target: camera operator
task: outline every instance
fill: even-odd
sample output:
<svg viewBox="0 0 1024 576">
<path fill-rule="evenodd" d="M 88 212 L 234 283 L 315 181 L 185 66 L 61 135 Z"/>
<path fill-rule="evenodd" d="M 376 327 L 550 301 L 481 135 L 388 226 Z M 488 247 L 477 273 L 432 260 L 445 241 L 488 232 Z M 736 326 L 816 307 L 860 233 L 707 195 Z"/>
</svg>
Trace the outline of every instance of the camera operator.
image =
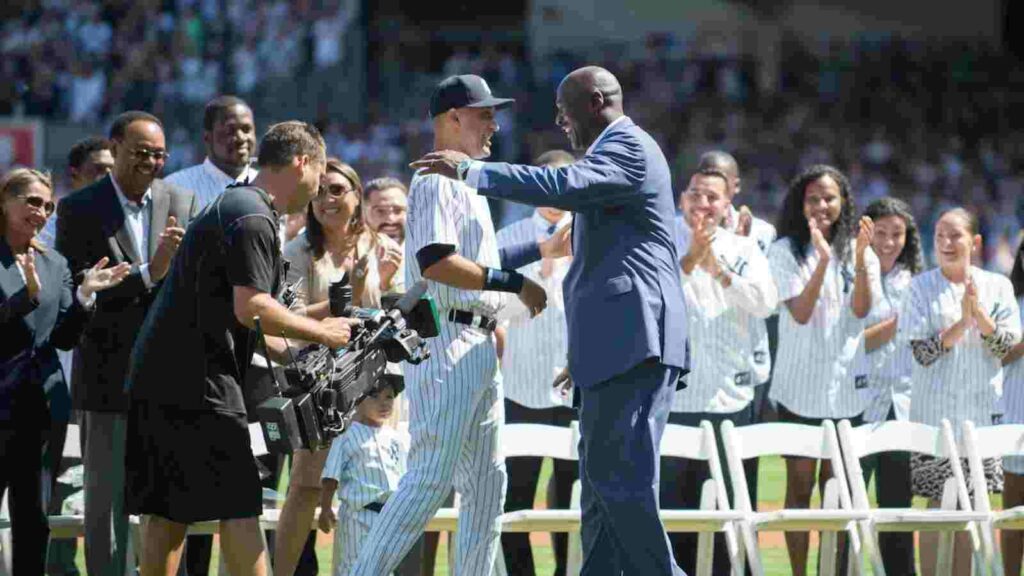
<svg viewBox="0 0 1024 576">
<path fill-rule="evenodd" d="M 278 336 L 316 342 L 335 348 L 347 345 L 353 320 L 330 318 L 319 321 L 290 312 L 275 299 L 284 273 L 278 234 L 278 213 L 302 212 L 317 192 L 325 166 L 324 140 L 313 126 L 299 121 L 272 125 L 260 144 L 258 162 L 261 171 L 250 186 L 231 187 L 217 198 L 188 229 L 171 270 L 136 340 L 127 385 L 132 400 L 128 419 L 127 474 L 127 503 L 130 513 L 143 515 L 142 576 L 171 575 L 177 571 L 186 530 L 190 523 L 220 519 L 220 536 L 230 574 L 267 574 L 266 557 L 258 521 L 262 508 L 259 474 L 252 454 L 241 385 L 257 341 L 255 327 L 266 331 L 271 355 L 279 355 L 286 345 Z"/>
</svg>

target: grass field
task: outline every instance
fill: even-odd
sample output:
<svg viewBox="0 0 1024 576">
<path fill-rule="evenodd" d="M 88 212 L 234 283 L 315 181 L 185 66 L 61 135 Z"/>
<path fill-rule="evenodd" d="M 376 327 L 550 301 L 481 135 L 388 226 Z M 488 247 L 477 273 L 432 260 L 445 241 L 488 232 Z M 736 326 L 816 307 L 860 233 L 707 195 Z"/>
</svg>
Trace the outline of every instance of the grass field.
<svg viewBox="0 0 1024 576">
<path fill-rule="evenodd" d="M 764 510 L 782 508 L 785 486 L 785 470 L 782 458 L 763 458 L 759 470 L 759 503 Z M 774 576 L 786 576 L 791 574 L 788 558 L 781 534 L 762 534 L 761 541 L 766 574 Z M 550 576 L 554 570 L 554 561 L 548 534 L 535 534 L 533 538 L 534 544 L 534 558 L 538 576 Z M 331 546 L 331 536 L 319 534 L 317 553 L 320 565 L 320 575 L 330 576 Z M 442 538 L 435 575 L 448 575 L 447 542 Z M 545 486 L 551 472 L 550 463 L 546 462 L 541 471 L 538 486 Z M 219 550 L 215 545 L 211 565 L 211 574 L 215 574 L 218 563 Z M 76 560 L 81 574 L 85 574 L 83 553 L 81 544 Z M 536 508 L 546 507 L 543 490 L 539 488 L 536 499 Z M 810 566 L 816 565 L 816 538 L 812 537 Z M 996 509 L 1001 508 L 1001 495 L 993 495 L 993 504 Z M 924 500 L 915 499 L 914 506 L 924 508 Z M 818 497 L 816 492 L 811 505 L 818 506 Z M 874 487 L 869 485 L 869 494 L 873 501 Z M 282 490 L 287 484 L 287 476 L 281 482 Z"/>
</svg>

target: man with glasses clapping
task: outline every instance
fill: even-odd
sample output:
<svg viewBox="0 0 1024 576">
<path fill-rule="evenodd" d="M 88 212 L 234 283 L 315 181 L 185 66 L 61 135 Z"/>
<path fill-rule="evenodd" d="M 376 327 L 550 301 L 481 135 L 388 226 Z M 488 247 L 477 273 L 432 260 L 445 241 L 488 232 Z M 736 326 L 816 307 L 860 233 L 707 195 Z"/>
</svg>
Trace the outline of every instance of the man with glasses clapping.
<svg viewBox="0 0 1024 576">
<path fill-rule="evenodd" d="M 84 334 L 75 354 L 72 397 L 74 408 L 83 411 L 82 425 L 85 496 L 85 552 L 88 574 L 123 575 L 128 525 L 123 505 L 125 418 L 128 402 L 123 386 L 134 339 L 184 234 L 185 227 L 199 209 L 193 194 L 157 179 L 168 157 L 161 120 L 145 112 L 132 111 L 120 114 L 109 129 L 115 166 L 109 175 L 61 200 L 57 212 L 56 249 L 67 258 L 70 270 L 76 276 L 102 258 L 108 258 L 111 264 L 131 263 L 131 271 L 119 286 L 98 295 L 94 320 Z"/>
</svg>

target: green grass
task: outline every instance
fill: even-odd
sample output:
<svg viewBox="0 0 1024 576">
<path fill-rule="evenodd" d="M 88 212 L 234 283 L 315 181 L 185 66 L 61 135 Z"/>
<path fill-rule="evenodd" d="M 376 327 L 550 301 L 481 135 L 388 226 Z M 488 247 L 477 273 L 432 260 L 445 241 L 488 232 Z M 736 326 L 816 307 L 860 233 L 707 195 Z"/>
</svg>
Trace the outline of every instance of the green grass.
<svg viewBox="0 0 1024 576">
<path fill-rule="evenodd" d="M 759 470 L 759 502 L 769 508 L 781 507 L 784 499 L 785 485 L 785 469 L 783 459 L 777 458 L 762 458 Z M 762 554 L 767 574 L 782 576 L 791 574 L 787 553 L 784 546 L 762 547 Z M 554 570 L 554 561 L 551 546 L 534 546 L 534 558 L 538 576 L 550 576 Z M 541 470 L 535 504 L 539 507 L 544 506 L 545 498 L 544 489 L 551 475 L 550 461 L 546 461 Z M 327 544 L 318 545 L 317 554 L 320 564 L 320 575 L 330 576 L 331 546 Z M 449 574 L 447 558 L 447 541 L 443 537 L 438 553 L 436 576 Z M 83 547 L 79 544 L 76 562 L 82 575 L 85 575 Z M 216 574 L 219 556 L 219 548 L 215 545 L 211 562 L 211 574 Z M 816 547 L 812 546 L 809 566 L 815 566 L 817 554 Z M 993 508 L 1001 509 L 1001 495 L 993 495 Z M 282 494 L 287 484 L 288 470 L 286 466 L 281 483 Z M 915 498 L 914 507 L 924 508 L 927 504 L 923 499 Z M 869 497 L 874 505 L 874 486 L 868 486 Z M 818 505 L 819 499 L 816 491 L 812 501 L 813 506 Z"/>
</svg>

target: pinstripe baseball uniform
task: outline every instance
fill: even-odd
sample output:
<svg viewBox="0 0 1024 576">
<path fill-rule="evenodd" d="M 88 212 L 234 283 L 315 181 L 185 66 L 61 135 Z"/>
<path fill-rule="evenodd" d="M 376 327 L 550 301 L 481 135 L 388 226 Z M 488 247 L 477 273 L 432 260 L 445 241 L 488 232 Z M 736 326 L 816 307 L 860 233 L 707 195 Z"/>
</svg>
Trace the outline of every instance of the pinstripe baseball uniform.
<svg viewBox="0 0 1024 576">
<path fill-rule="evenodd" d="M 385 426 L 375 428 L 355 421 L 345 433 L 333 440 L 321 478 L 337 480 L 339 505 L 337 512 L 338 525 L 335 534 L 336 543 L 335 550 L 340 556 L 335 562 L 336 568 L 334 576 L 347 576 L 352 568 L 363 541 L 378 518 L 379 514 L 365 507 L 371 504 L 385 502 L 397 488 L 400 480 L 406 469 L 409 441 L 408 435 Z"/>
<path fill-rule="evenodd" d="M 860 389 L 865 401 L 864 422 L 884 422 L 893 407 L 897 420 L 908 420 L 910 411 L 911 399 L 911 374 L 913 361 L 909 346 L 901 346 L 898 337 L 894 338 L 880 347 L 864 354 L 865 368 L 861 371 L 868 375 L 868 387 Z M 912 279 L 911 271 L 899 263 L 882 278 L 882 293 L 877 295 L 873 294 L 871 310 L 866 320 L 865 327 L 870 327 L 897 315 Z"/>
<path fill-rule="evenodd" d="M 808 418 L 845 418 L 860 415 L 864 409 L 864 401 L 857 389 L 867 386 L 867 375 L 855 373 L 863 367 L 863 332 L 866 320 L 856 318 L 851 307 L 855 275 L 853 265 L 854 240 L 850 242 L 848 262 L 840 264 L 833 258 L 828 265 L 819 297 L 809 321 L 804 326 L 795 321 L 785 302 L 799 295 L 808 283 L 818 262 L 818 255 L 809 242 L 803 261 L 798 263 L 791 249 L 791 238 L 782 238 L 772 244 L 769 253 L 771 272 L 778 290 L 780 314 L 779 343 L 770 397 L 795 414 Z M 872 295 L 881 293 L 879 261 L 872 250 L 867 249 L 865 257 Z"/>
<path fill-rule="evenodd" d="M 1024 424 L 1024 358 L 1018 360 L 1003 368 L 1004 379 L 1003 390 L 1003 401 L 1005 410 L 1003 422 L 1009 424 Z M 1015 456 L 1003 458 L 1004 470 L 1019 475 L 1024 475 L 1024 457 Z M 1018 307 L 1021 311 L 1021 321 L 1024 325 L 1024 296 L 1018 299 Z"/>
<path fill-rule="evenodd" d="M 732 273 L 730 288 L 724 288 L 701 267 L 695 268 L 690 275 L 681 274 L 684 295 L 686 299 L 688 333 L 698 354 L 692 354 L 686 389 L 675 391 L 672 412 L 733 413 L 743 409 L 754 399 L 754 386 L 758 381 L 759 366 L 755 362 L 756 341 L 753 337 L 753 328 L 777 308 L 777 292 L 770 273 L 768 260 L 753 239 L 736 235 L 724 228 L 716 232 L 711 248 L 722 267 Z M 685 234 L 685 246 L 681 248 L 681 255 L 689 250 L 689 234 Z"/>
<path fill-rule="evenodd" d="M 949 418 L 958 437 L 960 421 L 971 420 L 978 426 L 989 425 L 1002 414 L 1003 371 L 1000 357 L 984 342 L 977 328 L 970 328 L 953 348 L 943 353 L 936 353 L 921 363 L 922 356 L 915 354 L 912 372 L 912 399 L 910 417 L 912 421 L 938 426 L 943 418 Z M 899 335 L 903 346 L 911 347 L 932 340 L 961 318 L 961 303 L 965 288 L 964 284 L 955 284 L 946 279 L 939 268 L 921 274 L 913 279 L 900 314 Z M 988 312 L 1000 331 L 1014 342 L 1020 339 L 1021 327 L 1020 311 L 1009 278 L 971 266 L 971 275 L 977 287 L 979 305 Z"/>
<path fill-rule="evenodd" d="M 771 360 L 768 331 L 765 319 L 753 317 L 751 321 L 751 335 L 755 343 L 754 354 L 755 364 L 755 384 L 759 385 L 767 382 L 771 375 Z M 767 255 L 769 249 L 777 236 L 777 232 L 774 226 L 765 220 L 754 216 L 752 220 L 750 232 L 748 237 L 754 240 L 763 254 Z M 729 205 L 729 216 L 724 223 L 724 227 L 731 232 L 735 232 L 739 218 L 739 213 L 734 206 Z M 774 311 L 770 316 L 776 315 L 778 311 Z"/>
<path fill-rule="evenodd" d="M 508 308 L 518 308 L 520 313 L 510 319 L 502 364 L 503 385 L 506 398 L 527 408 L 540 409 L 556 406 L 551 397 L 551 381 L 567 365 L 567 332 L 562 287 L 562 282 L 568 269 L 571 258 L 559 258 L 550 264 L 552 269 L 545 278 L 542 274 L 543 263 L 539 260 L 517 270 L 541 285 L 548 295 L 548 306 L 541 314 L 531 319 L 528 310 L 517 301 L 509 301 Z M 571 220 L 571 215 L 567 212 L 561 221 L 553 225 L 536 212 L 530 216 L 497 231 L 498 247 L 518 244 L 548 237 Z"/>
<path fill-rule="evenodd" d="M 204 208 L 223 192 L 227 186 L 233 183 L 251 182 L 257 174 L 257 169 L 248 166 L 237 178 L 232 178 L 213 164 L 211 160 L 207 157 L 204 162 L 178 171 L 166 177 L 165 181 L 194 192 L 200 211 Z"/>
<path fill-rule="evenodd" d="M 494 563 L 500 534 L 499 518 L 504 506 L 506 471 L 499 449 L 499 431 L 504 420 L 503 391 L 492 332 L 446 321 L 448 310 L 454 308 L 494 316 L 503 305 L 503 293 L 463 290 L 428 280 L 429 292 L 436 302 L 442 319 L 439 336 L 427 340 L 432 358 L 421 364 L 406 366 L 406 393 L 409 399 L 411 443 L 407 474 L 384 508 L 361 551 L 352 573 L 358 576 L 379 576 L 395 569 L 454 486 L 462 497 L 458 532 L 455 537 L 454 576 L 490 575 Z M 416 255 L 421 248 L 433 244 L 453 245 L 459 255 L 487 267 L 500 268 L 497 244 L 487 201 L 464 183 L 436 175 L 415 175 L 410 186 L 406 249 L 406 279 L 410 286 L 423 278 Z"/>
</svg>

